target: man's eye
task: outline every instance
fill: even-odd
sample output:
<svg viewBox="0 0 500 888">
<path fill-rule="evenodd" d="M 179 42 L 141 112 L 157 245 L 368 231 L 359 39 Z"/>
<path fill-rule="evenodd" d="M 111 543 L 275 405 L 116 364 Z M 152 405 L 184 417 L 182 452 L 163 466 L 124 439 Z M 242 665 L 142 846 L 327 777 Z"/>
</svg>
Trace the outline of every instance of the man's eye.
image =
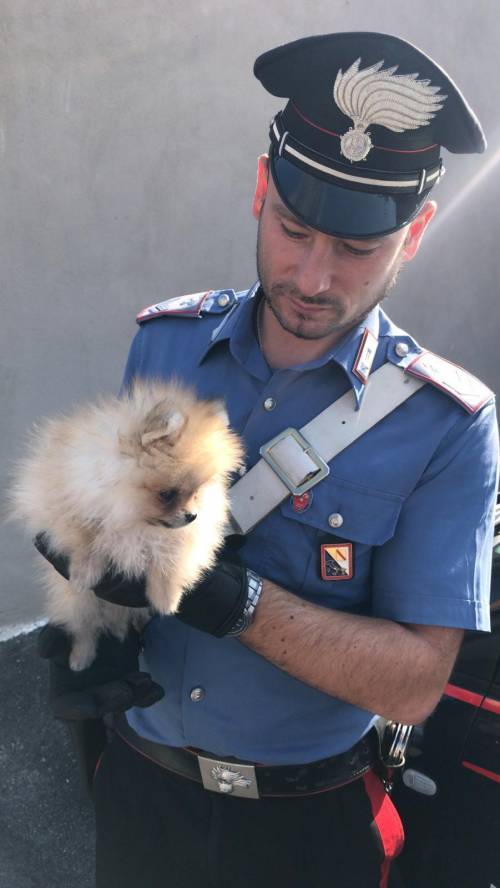
<svg viewBox="0 0 500 888">
<path fill-rule="evenodd" d="M 361 250 L 351 246 L 351 245 L 344 242 L 343 246 L 346 251 L 353 255 L 360 256 L 365 256 L 370 255 L 375 252 L 376 248 Z"/>
<path fill-rule="evenodd" d="M 281 223 L 283 231 L 285 232 L 287 236 L 293 239 L 301 239 L 306 236 L 304 232 L 298 231 L 293 230 L 289 228 L 282 223 Z"/>
</svg>

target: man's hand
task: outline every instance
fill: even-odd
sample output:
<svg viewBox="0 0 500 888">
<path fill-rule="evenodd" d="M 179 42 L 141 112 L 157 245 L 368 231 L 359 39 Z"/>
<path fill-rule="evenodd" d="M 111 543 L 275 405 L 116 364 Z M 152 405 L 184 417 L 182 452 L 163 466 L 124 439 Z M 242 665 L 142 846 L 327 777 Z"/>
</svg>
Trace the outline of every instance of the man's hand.
<svg viewBox="0 0 500 888">
<path fill-rule="evenodd" d="M 97 597 L 114 604 L 130 607 L 148 607 L 149 603 L 146 597 L 145 590 L 146 586 L 144 578 L 134 579 L 129 579 L 109 568 L 93 589 Z M 46 535 L 42 531 L 33 540 L 35 546 L 42 556 L 66 579 L 70 580 L 70 560 L 65 556 L 55 552 L 51 549 Z"/>
<path fill-rule="evenodd" d="M 184 595 L 175 616 L 183 622 L 192 627 L 218 637 L 222 637 L 230 632 L 242 614 L 248 598 L 248 589 L 246 569 L 241 565 L 219 560 L 208 575 Z"/>
<path fill-rule="evenodd" d="M 146 707 L 155 703 L 164 696 L 164 690 L 152 680 L 150 674 L 139 671 L 138 657 L 140 645 L 139 634 L 132 627 L 123 642 L 110 635 L 102 635 L 98 643 L 96 658 L 88 669 L 77 672 L 71 671 L 68 661 L 71 648 L 71 638 L 62 628 L 49 624 L 41 630 L 38 640 L 38 650 L 41 657 L 50 660 L 49 698 L 51 710 L 56 718 L 72 720 L 97 719 L 108 713 L 122 712 L 133 706 Z"/>
<path fill-rule="evenodd" d="M 221 638 L 236 628 L 245 611 L 249 598 L 249 590 L 247 570 L 241 563 L 238 551 L 244 541 L 244 537 L 235 534 L 226 538 L 223 548 L 219 553 L 216 565 L 194 588 L 186 592 L 175 615 L 183 622 L 195 628 Z M 146 583 L 144 578 L 131 580 L 109 569 L 93 590 L 96 596 L 111 603 L 131 607 L 148 607 L 149 603 L 145 595 Z M 69 560 L 51 551 L 46 536 L 40 533 L 34 540 L 36 548 L 67 580 L 71 574 Z"/>
<path fill-rule="evenodd" d="M 223 548 L 218 554 L 217 562 L 210 572 L 193 588 L 185 593 L 175 616 L 187 625 L 218 637 L 229 635 L 239 635 L 247 626 L 252 618 L 262 587 L 262 581 L 244 567 L 238 553 L 244 541 L 244 536 L 236 534 L 226 537 Z"/>
</svg>

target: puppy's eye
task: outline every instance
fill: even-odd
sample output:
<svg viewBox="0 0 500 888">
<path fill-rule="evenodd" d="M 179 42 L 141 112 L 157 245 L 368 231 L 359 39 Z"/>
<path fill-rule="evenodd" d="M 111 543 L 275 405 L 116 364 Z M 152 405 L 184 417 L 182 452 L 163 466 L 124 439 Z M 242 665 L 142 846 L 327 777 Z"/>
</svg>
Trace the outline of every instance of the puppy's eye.
<svg viewBox="0 0 500 888">
<path fill-rule="evenodd" d="M 176 488 L 160 491 L 158 495 L 162 502 L 167 505 L 172 505 L 177 499 L 180 492 Z"/>
</svg>

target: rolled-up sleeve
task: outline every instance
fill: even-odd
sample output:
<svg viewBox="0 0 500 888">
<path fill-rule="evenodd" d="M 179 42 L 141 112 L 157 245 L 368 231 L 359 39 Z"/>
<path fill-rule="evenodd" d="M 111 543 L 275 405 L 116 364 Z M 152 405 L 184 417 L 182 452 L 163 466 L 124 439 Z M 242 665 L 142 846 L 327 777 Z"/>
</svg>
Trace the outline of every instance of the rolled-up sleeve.
<svg viewBox="0 0 500 888">
<path fill-rule="evenodd" d="M 373 559 L 372 612 L 374 616 L 405 622 L 490 631 L 490 613 L 489 609 L 494 511 L 498 482 L 498 431 L 494 404 L 490 403 L 474 416 L 463 414 L 443 440 L 416 487 L 405 500 L 393 538 L 375 551 Z"/>
</svg>

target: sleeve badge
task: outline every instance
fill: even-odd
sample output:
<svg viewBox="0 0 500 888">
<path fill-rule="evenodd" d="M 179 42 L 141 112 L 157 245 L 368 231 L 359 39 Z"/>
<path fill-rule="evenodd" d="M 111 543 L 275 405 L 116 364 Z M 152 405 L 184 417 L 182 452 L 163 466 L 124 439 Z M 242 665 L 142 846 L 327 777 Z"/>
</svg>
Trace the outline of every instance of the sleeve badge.
<svg viewBox="0 0 500 888">
<path fill-rule="evenodd" d="M 352 543 L 330 543 L 321 545 L 321 579 L 328 581 L 350 580 L 353 576 L 353 547 Z"/>
</svg>

